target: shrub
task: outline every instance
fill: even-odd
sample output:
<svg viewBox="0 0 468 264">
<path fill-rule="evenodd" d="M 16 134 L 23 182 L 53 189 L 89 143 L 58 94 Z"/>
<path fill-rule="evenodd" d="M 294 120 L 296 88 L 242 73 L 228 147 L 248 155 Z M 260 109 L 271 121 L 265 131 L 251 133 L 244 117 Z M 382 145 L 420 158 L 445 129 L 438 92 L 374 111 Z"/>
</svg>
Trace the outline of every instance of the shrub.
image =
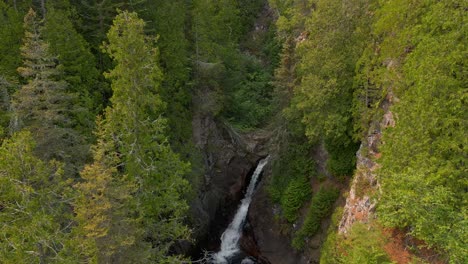
<svg viewBox="0 0 468 264">
<path fill-rule="evenodd" d="M 327 162 L 327 167 L 330 172 L 334 175 L 340 177 L 348 176 L 352 175 L 355 167 L 356 157 L 355 157 L 359 144 L 350 141 L 346 141 L 340 142 L 340 140 L 325 140 L 326 148 L 329 154 L 329 158 Z"/>
<path fill-rule="evenodd" d="M 311 188 L 309 180 L 304 176 L 291 180 L 281 199 L 281 204 L 283 211 L 284 216 L 289 222 L 293 222 L 297 219 L 298 215 L 298 211 L 306 201 L 310 199 L 311 193 Z"/>
<path fill-rule="evenodd" d="M 330 212 L 335 201 L 339 195 L 339 191 L 335 188 L 321 188 L 314 197 L 313 196 L 311 205 L 304 223 L 300 229 L 296 233 L 293 240 L 292 244 L 295 249 L 303 249 L 305 244 L 305 240 L 310 237 L 316 234 L 320 228 L 321 222 L 323 218 L 327 216 Z"/>
<path fill-rule="evenodd" d="M 345 254 L 340 257 L 342 263 L 357 264 L 365 263 L 370 264 L 388 264 L 392 263 L 384 249 L 385 241 L 381 232 L 381 229 L 374 225 L 370 226 L 357 222 L 353 224 L 348 235 L 347 239 L 343 240 Z"/>
</svg>

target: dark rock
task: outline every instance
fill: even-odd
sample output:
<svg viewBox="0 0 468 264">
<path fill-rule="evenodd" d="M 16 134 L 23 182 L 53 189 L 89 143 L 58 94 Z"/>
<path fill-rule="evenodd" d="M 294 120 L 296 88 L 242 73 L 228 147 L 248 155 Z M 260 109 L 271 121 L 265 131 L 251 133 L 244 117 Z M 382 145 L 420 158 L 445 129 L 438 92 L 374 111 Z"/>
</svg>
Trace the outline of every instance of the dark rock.
<svg viewBox="0 0 468 264">
<path fill-rule="evenodd" d="M 202 155 L 205 169 L 202 185 L 198 191 L 196 198 L 191 200 L 190 208 L 191 210 L 191 225 L 194 230 L 193 234 L 194 240 L 198 242 L 189 252 L 195 259 L 199 256 L 203 250 L 215 251 L 219 245 L 220 236 L 229 223 L 235 213 L 247 184 L 249 174 L 254 168 L 256 163 L 261 157 L 246 150 L 247 142 L 242 136 L 238 134 L 229 126 L 209 115 L 199 112 L 196 113 L 192 122 L 193 130 L 193 140 Z"/>
<path fill-rule="evenodd" d="M 291 246 L 291 239 L 281 234 L 279 223 L 275 221 L 274 208 L 265 189 L 265 181 L 261 181 L 251 203 L 248 215 L 248 219 L 252 227 L 257 246 L 262 258 L 267 259 L 267 263 L 276 264 L 304 264 L 308 262 L 302 257 L 301 259 L 301 254 L 295 251 Z M 269 173 L 267 169 L 265 173 Z"/>
</svg>

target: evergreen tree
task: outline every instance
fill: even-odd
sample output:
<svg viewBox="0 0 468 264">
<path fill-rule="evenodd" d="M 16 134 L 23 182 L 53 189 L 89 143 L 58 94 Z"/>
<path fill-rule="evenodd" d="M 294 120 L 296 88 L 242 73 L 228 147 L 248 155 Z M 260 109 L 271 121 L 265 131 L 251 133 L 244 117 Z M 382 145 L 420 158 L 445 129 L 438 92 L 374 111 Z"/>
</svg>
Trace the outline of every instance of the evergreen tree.
<svg viewBox="0 0 468 264">
<path fill-rule="evenodd" d="M 13 130 L 24 128 L 31 131 L 37 142 L 36 152 L 41 159 L 46 160 L 55 159 L 66 163 L 67 175 L 73 175 L 86 157 L 87 148 L 83 143 L 81 136 L 73 128 L 76 121 L 72 119 L 74 111 L 76 111 L 76 95 L 67 92 L 67 83 L 61 80 L 56 80 L 55 76 L 61 76 L 55 59 L 48 51 L 49 45 L 41 38 L 41 29 L 36 17 L 36 13 L 31 9 L 25 17 L 25 35 L 21 49 L 24 67 L 18 67 L 18 72 L 28 82 L 15 93 L 12 106 L 15 112 L 14 123 L 18 125 Z"/>
<path fill-rule="evenodd" d="M 369 14 L 372 9 L 372 1 L 352 1 L 344 3 L 337 1 L 323 1 L 319 0 L 314 2 L 316 6 L 312 16 L 304 22 L 309 36 L 304 42 L 299 44 L 297 50 L 300 61 L 297 69 L 297 73 L 301 83 L 295 90 L 295 95 L 292 101 L 292 111 L 299 111 L 302 115 L 302 120 L 306 129 L 306 135 L 313 141 L 325 139 L 326 148 L 331 155 L 327 165 L 331 172 L 337 175 L 350 175 L 354 167 L 354 158 L 357 145 L 352 138 L 353 132 L 353 123 L 351 111 L 353 94 L 353 83 L 354 71 L 357 60 L 365 46 L 369 28 Z"/>
<path fill-rule="evenodd" d="M 236 1 L 232 0 L 224 0 L 220 1 L 208 0 L 196 0 L 193 4 L 193 31 L 195 44 L 196 60 L 200 60 L 206 62 L 224 62 L 228 67 L 233 66 L 238 59 L 238 47 L 241 30 L 241 23 L 239 15 L 239 9 Z"/>
<path fill-rule="evenodd" d="M 18 10 L 2 1 L 0 4 L 0 54 L 3 54 L 0 57 L 0 76 L 8 80 L 17 80 L 16 70 L 21 64 L 21 57 L 20 53 L 21 37 L 23 36 L 22 17 L 23 17 Z"/>
<path fill-rule="evenodd" d="M 15 134 L 9 139 L 4 141 L 0 148 L 0 237 L 0 258 L 3 263 L 63 263 L 59 253 L 67 237 L 67 229 L 70 225 L 69 217 L 66 212 L 67 204 L 66 187 L 69 183 L 63 176 L 62 166 L 56 162 L 46 163 L 34 156 L 33 151 L 35 147 L 31 133 L 24 131 Z"/>
<path fill-rule="evenodd" d="M 99 73 L 96 67 L 95 59 L 89 48 L 88 44 L 85 40 L 75 29 L 71 21 L 71 7 L 67 0 L 60 2 L 49 2 L 47 5 L 47 16 L 43 32 L 45 41 L 50 43 L 49 50 L 50 53 L 56 55 L 61 67 L 61 79 L 65 80 L 68 84 L 67 90 L 77 94 L 81 105 L 89 110 L 88 114 L 101 110 L 106 91 L 103 83 L 99 81 Z M 73 118 L 78 119 L 81 126 L 89 127 L 92 126 L 94 117 L 90 116 L 85 116 L 85 113 L 81 113 Z"/>
<path fill-rule="evenodd" d="M 12 85 L 1 76 L 0 77 L 0 140 L 2 139 L 5 134 L 6 131 L 9 124 L 10 118 L 11 105 L 10 98 L 10 92 Z"/>
<path fill-rule="evenodd" d="M 158 35 L 158 46 L 161 52 L 160 53 L 161 66 L 165 77 L 162 84 L 161 95 L 162 99 L 167 103 L 167 110 L 164 115 L 167 117 L 171 144 L 178 152 L 190 152 L 187 142 L 191 137 L 191 96 L 189 50 L 189 42 L 186 36 L 186 25 L 188 22 L 189 5 L 183 0 L 168 1 L 160 0 L 153 0 L 146 3 L 146 8 L 144 12 L 145 18 L 148 22 L 147 26 L 147 30 Z M 159 8 L 152 8 L 155 6 Z"/>
<path fill-rule="evenodd" d="M 110 132 L 111 127 L 103 121 L 98 121 L 98 142 L 94 147 L 94 161 L 92 165 L 87 165 L 81 173 L 82 182 L 75 186 L 79 194 L 75 208 L 77 226 L 74 231 L 74 240 L 69 243 L 71 256 L 79 256 L 78 259 L 87 263 L 145 263 L 149 258 L 148 254 L 150 246 L 142 241 L 143 230 L 139 219 L 132 216 L 136 209 L 134 196 L 136 189 L 136 183 L 120 172 L 118 167 L 122 165 Z"/>
<path fill-rule="evenodd" d="M 101 72 L 106 70 L 111 67 L 111 60 L 103 53 L 102 53 L 99 47 L 106 37 L 106 32 L 108 31 L 116 12 L 117 5 L 111 0 L 101 0 L 97 1 L 93 0 L 81 0 L 72 2 L 77 8 L 78 14 L 81 16 L 80 31 L 91 46 L 91 50 L 97 59 L 97 67 Z"/>
<path fill-rule="evenodd" d="M 70 2 L 76 7 L 81 20 L 79 24 L 80 32 L 91 45 L 91 49 L 97 60 L 97 67 L 102 72 L 112 68 L 112 63 L 110 59 L 99 47 L 106 38 L 106 34 L 112 24 L 113 19 L 117 13 L 117 9 L 128 10 L 141 13 L 146 12 L 145 7 L 146 0 L 80 0 Z M 150 9 L 154 9 L 154 7 L 147 7 Z"/>
<path fill-rule="evenodd" d="M 391 19 L 395 9 L 402 9 L 414 19 L 411 24 L 402 24 L 398 33 L 388 37 L 397 37 L 402 46 L 393 46 L 395 52 L 406 53 L 410 44 L 411 50 L 399 68 L 401 81 L 396 92 L 399 98 L 392 109 L 395 117 L 395 126 L 383 131 L 382 168 L 379 173 L 381 180 L 383 193 L 380 203 L 380 217 L 386 225 L 409 228 L 411 234 L 423 240 L 430 246 L 443 249 L 447 252 L 451 263 L 464 263 L 468 261 L 467 234 L 466 153 L 464 147 L 468 144 L 466 134 L 467 129 L 466 116 L 466 77 L 464 65 L 467 55 L 464 36 L 468 30 L 465 22 L 466 15 L 460 6 L 455 5 L 453 1 L 413 1 L 419 8 L 408 6 L 403 8 L 396 3 L 389 1 L 381 8 L 389 17 L 382 17 L 393 24 L 379 24 L 386 28 L 398 28 L 398 19 Z"/>
<path fill-rule="evenodd" d="M 188 164 L 182 163 L 172 151 L 164 133 L 166 120 L 161 116 L 165 106 L 158 94 L 161 82 L 162 74 L 157 62 L 158 56 L 157 50 L 153 46 L 155 42 L 144 35 L 144 22 L 136 14 L 124 11 L 118 14 L 108 34 L 109 42 L 103 48 L 116 63 L 116 67 L 105 75 L 112 80 L 113 95 L 111 99 L 112 107 L 106 110 L 102 133 L 99 134 L 99 142 L 96 148 L 94 164 L 86 168 L 81 174 L 85 182 L 77 187 L 84 193 L 97 193 L 95 202 L 83 198 L 77 206 L 79 215 L 82 220 L 80 230 L 84 230 L 84 236 L 91 239 L 94 248 L 102 249 L 108 245 L 116 245 L 113 249 L 105 251 L 111 255 L 106 258 L 119 263 L 140 263 L 146 260 L 147 254 L 136 254 L 129 256 L 126 262 L 120 257 L 119 248 L 137 248 L 145 252 L 146 246 L 137 246 L 145 241 L 151 243 L 149 259 L 157 263 L 172 263 L 178 258 L 166 256 L 172 243 L 176 240 L 187 236 L 189 230 L 181 223 L 188 206 L 181 197 L 186 190 L 187 183 L 183 178 L 188 168 Z M 113 228 L 119 227 L 118 219 L 124 219 L 122 224 L 135 225 L 136 231 L 130 235 L 121 233 L 109 234 Z M 89 214 L 93 221 L 88 225 L 85 219 Z M 99 250 L 91 254 L 91 258 L 98 258 Z M 90 212 L 83 212 L 90 205 L 94 210 Z M 128 206 L 129 202 L 138 206 Z"/>
</svg>

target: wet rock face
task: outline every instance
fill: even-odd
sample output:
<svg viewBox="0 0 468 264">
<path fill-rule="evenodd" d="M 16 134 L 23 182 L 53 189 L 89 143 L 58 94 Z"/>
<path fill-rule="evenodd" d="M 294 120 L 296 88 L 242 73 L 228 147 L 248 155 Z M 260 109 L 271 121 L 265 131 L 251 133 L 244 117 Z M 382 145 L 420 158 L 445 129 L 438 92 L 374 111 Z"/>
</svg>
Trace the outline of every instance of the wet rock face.
<svg viewBox="0 0 468 264">
<path fill-rule="evenodd" d="M 193 249 L 191 254 L 199 254 L 201 249 L 215 251 L 219 245 L 219 240 L 222 233 L 235 213 L 240 200 L 243 198 L 243 193 L 248 183 L 248 176 L 254 168 L 261 156 L 249 151 L 248 146 L 254 146 L 255 151 L 259 149 L 258 144 L 252 140 L 243 138 L 227 125 L 211 116 L 206 114 L 197 113 L 192 121 L 193 133 L 193 140 L 202 155 L 205 169 L 200 188 L 195 199 L 192 199 L 190 205 L 194 232 L 193 236 L 197 242 Z"/>
<path fill-rule="evenodd" d="M 248 218 L 250 225 L 250 227 L 254 234 L 254 238 L 256 242 L 257 248 L 253 249 L 259 251 L 259 259 L 265 260 L 272 264 L 304 264 L 309 262 L 300 253 L 295 251 L 291 246 L 291 238 L 281 234 L 281 228 L 275 218 L 275 216 L 278 212 L 268 197 L 265 181 L 264 179 L 258 186 L 249 209 Z M 265 174 L 271 174 L 271 168 L 266 168 Z"/>
</svg>

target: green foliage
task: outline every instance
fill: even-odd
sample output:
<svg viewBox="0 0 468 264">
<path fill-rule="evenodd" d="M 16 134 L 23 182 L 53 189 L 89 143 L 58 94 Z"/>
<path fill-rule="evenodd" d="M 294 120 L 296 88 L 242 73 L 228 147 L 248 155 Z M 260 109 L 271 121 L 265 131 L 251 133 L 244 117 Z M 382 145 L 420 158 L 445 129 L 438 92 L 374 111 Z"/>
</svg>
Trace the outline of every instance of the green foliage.
<svg viewBox="0 0 468 264">
<path fill-rule="evenodd" d="M 148 7 L 144 14 L 149 22 L 146 29 L 151 32 L 154 31 L 159 36 L 158 41 L 158 46 L 161 52 L 160 53 L 161 66 L 165 77 L 162 83 L 161 96 L 163 100 L 167 103 L 167 111 L 164 113 L 167 118 L 171 144 L 174 149 L 183 155 L 189 155 L 193 152 L 193 148 L 189 142 L 192 134 L 191 127 L 191 90 L 192 86 L 190 78 L 191 70 L 189 49 L 190 45 L 186 35 L 186 26 L 188 18 L 189 7 L 186 1 L 182 0 L 172 1 L 156 0 L 147 2 Z M 152 8 L 156 5 L 159 8 Z"/>
<path fill-rule="evenodd" d="M 314 14 L 306 23 L 306 28 L 309 32 L 309 37 L 300 46 L 297 51 L 301 59 L 298 68 L 298 74 L 301 81 L 300 86 L 296 88 L 292 103 L 295 108 L 303 114 L 302 120 L 306 128 L 306 135 L 313 141 L 323 136 L 331 140 L 342 137 L 350 132 L 350 111 L 352 100 L 352 87 L 355 63 L 362 49 L 357 29 L 358 25 L 358 18 L 369 9 L 366 4 L 358 3 L 356 7 L 349 3 L 344 5 L 336 1 L 322 1 L 318 0 Z"/>
<path fill-rule="evenodd" d="M 273 87 L 270 83 L 272 75 L 272 68 L 263 64 L 260 59 L 270 60 L 269 55 L 274 60 L 275 53 L 274 45 L 265 48 L 265 52 L 260 49 L 252 55 L 243 54 L 240 49 L 242 37 L 252 26 L 255 10 L 260 10 L 263 4 L 259 1 L 242 2 L 229 0 L 222 1 L 200 0 L 194 2 L 193 15 L 194 13 L 193 30 L 195 51 L 197 86 L 205 90 L 209 88 L 210 92 L 205 91 L 204 94 L 210 94 L 210 105 L 216 106 L 211 108 L 214 115 L 220 114 L 237 128 L 247 130 L 264 125 L 271 113 L 271 100 Z M 207 83 L 204 77 L 207 71 L 215 67 L 224 69 L 220 79 L 215 81 L 211 80 Z M 274 42 L 274 38 L 261 37 L 262 41 Z M 259 46 L 266 44 L 262 42 Z"/>
<path fill-rule="evenodd" d="M 105 75 L 112 80 L 113 95 L 111 99 L 112 107 L 106 110 L 106 124 L 109 135 L 116 144 L 116 151 L 119 155 L 119 161 L 125 174 L 136 187 L 134 198 L 138 204 L 134 216 L 144 226 L 144 236 L 140 238 L 151 243 L 151 260 L 160 263 L 172 258 L 166 256 L 172 243 L 178 239 L 187 238 L 188 230 L 182 221 L 188 207 L 182 196 L 188 189 L 188 185 L 184 177 L 190 165 L 180 161 L 179 157 L 170 149 L 165 133 L 166 120 L 162 116 L 165 105 L 159 95 L 162 77 L 162 72 L 157 62 L 158 56 L 158 51 L 154 46 L 154 39 L 144 36 L 144 21 L 138 18 L 136 13 L 129 13 L 125 11 L 119 13 L 108 33 L 109 42 L 104 45 L 103 49 L 116 63 L 116 67 Z"/>
<path fill-rule="evenodd" d="M 283 211 L 283 216 L 290 222 L 296 221 L 299 213 L 299 209 L 310 199 L 312 193 L 311 186 L 311 180 L 316 174 L 315 161 L 312 159 L 310 154 L 312 146 L 308 143 L 306 138 L 302 137 L 295 137 L 291 135 L 282 145 L 279 159 L 275 162 L 274 167 L 273 174 L 268 185 L 268 192 L 273 201 L 280 204 Z"/>
<path fill-rule="evenodd" d="M 142 263 L 149 258 L 150 244 L 142 241 L 144 231 L 137 218 L 132 217 L 136 209 L 136 202 L 133 196 L 137 189 L 135 180 L 119 173 L 118 167 L 121 162 L 114 142 L 111 137 L 111 127 L 103 121 L 99 121 L 97 134 L 99 142 L 93 147 L 94 157 L 94 163 L 86 166 L 81 173 L 82 182 L 74 185 L 80 196 L 75 201 L 74 210 L 76 214 L 76 220 L 78 224 L 73 231 L 74 239 L 68 243 L 68 255 L 77 256 L 79 260 L 89 263 Z"/>
<path fill-rule="evenodd" d="M 100 72 L 103 72 L 110 69 L 113 65 L 111 59 L 102 51 L 100 47 L 102 43 L 106 38 L 107 33 L 112 24 L 113 19 L 117 14 L 117 10 L 127 10 L 140 13 L 146 13 L 147 10 L 156 9 L 152 0 L 133 0 L 129 1 L 125 0 L 82 0 L 78 1 L 69 1 L 74 6 L 71 8 L 75 21 L 73 21 L 78 30 L 90 45 L 91 52 L 93 53 L 97 61 L 97 65 L 96 65 Z M 49 4 L 61 6 L 59 7 L 69 6 L 69 3 L 62 3 L 70 0 L 56 0 L 52 2 L 59 2 L 58 4 L 52 3 Z M 152 3 L 154 6 L 147 6 L 148 3 Z"/>
<path fill-rule="evenodd" d="M 334 175 L 339 177 L 350 176 L 353 172 L 355 168 L 356 156 L 356 152 L 359 148 L 359 144 L 352 142 L 348 137 L 345 144 L 338 139 L 335 141 L 329 139 L 325 140 L 325 145 L 329 155 L 327 162 L 327 169 Z"/>
<path fill-rule="evenodd" d="M 280 64 L 280 56 L 282 48 L 282 44 L 276 35 L 277 29 L 275 24 L 271 23 L 262 43 L 258 45 L 263 46 L 262 50 L 262 54 L 264 58 L 268 63 L 269 71 L 272 72 L 277 69 Z"/>
<path fill-rule="evenodd" d="M 17 80 L 16 72 L 16 68 L 21 65 L 20 47 L 23 34 L 22 19 L 23 15 L 10 6 L 3 1 L 0 4 L 0 54 L 2 54 L 0 57 L 0 76 L 2 76 L 8 80 Z"/>
<path fill-rule="evenodd" d="M 2 139 L 4 135 L 3 134 L 7 128 L 9 124 L 10 120 L 11 102 L 10 101 L 10 92 L 12 89 L 12 84 L 7 81 L 1 76 L 0 77 L 0 128 L 2 129 L 0 135 L 0 140 Z"/>
<path fill-rule="evenodd" d="M 285 142 L 281 150 L 279 159 L 274 165 L 273 175 L 272 176 L 268 186 L 268 191 L 273 201 L 282 204 L 284 210 L 291 212 L 298 206 L 293 204 L 291 208 L 285 209 L 285 207 L 289 207 L 287 200 L 282 198 L 286 190 L 292 181 L 296 181 L 295 186 L 298 186 L 307 193 L 311 194 L 310 184 L 299 184 L 304 183 L 316 175 L 315 164 L 314 160 L 310 156 L 310 151 L 312 147 L 303 136 L 302 138 L 293 138 L 287 139 L 291 142 Z M 293 200 L 298 201 L 300 200 L 304 202 L 305 197 L 300 194 L 295 194 L 301 197 L 294 198 Z"/>
<path fill-rule="evenodd" d="M 59 78 L 60 74 L 59 67 L 55 62 L 55 58 L 49 53 L 49 44 L 42 39 L 42 29 L 34 12 L 31 8 L 24 20 L 25 34 L 21 51 L 23 59 L 23 67 L 18 67 L 18 72 L 27 82 L 14 94 L 12 104 L 15 114 L 12 127 L 13 131 L 23 128 L 29 130 L 35 135 L 37 144 L 36 153 L 44 160 L 50 160 L 55 159 L 66 163 L 66 176 L 74 176 L 79 169 L 78 167 L 83 164 L 87 154 L 87 147 L 81 135 L 74 129 L 76 122 L 73 118 L 79 109 L 76 102 L 76 95 L 67 91 L 67 83 Z"/>
<path fill-rule="evenodd" d="M 293 239 L 292 244 L 294 248 L 300 250 L 304 248 L 306 240 L 316 234 L 320 228 L 322 219 L 329 215 L 334 204 L 339 195 L 339 191 L 334 188 L 326 188 L 322 187 L 313 197 L 311 203 L 307 216 L 303 224 L 299 230 L 295 234 Z"/>
<path fill-rule="evenodd" d="M 193 4 L 193 33 L 195 38 L 196 60 L 208 62 L 224 62 L 227 67 L 232 67 L 235 62 L 238 58 L 238 45 L 241 34 L 241 23 L 239 13 L 239 8 L 236 0 L 224 0 L 220 1 L 212 0 L 196 0 Z"/>
<path fill-rule="evenodd" d="M 342 251 L 347 252 L 341 256 L 341 263 L 360 264 L 360 263 L 373 264 L 390 264 L 392 263 L 383 248 L 385 243 L 383 236 L 380 229 L 376 227 L 367 225 L 357 222 L 352 226 L 346 239 L 342 241 Z"/>
<path fill-rule="evenodd" d="M 66 188 L 71 182 L 64 179 L 62 165 L 56 162 L 46 163 L 34 156 L 33 152 L 35 148 L 31 133 L 24 131 L 13 134 L 10 139 L 4 140 L 0 148 L 0 237 L 0 257 L 3 263 L 63 263 L 58 255 L 67 236 L 66 231 L 70 224 L 70 215 L 66 212 L 67 205 Z"/>
<path fill-rule="evenodd" d="M 241 28 L 239 18 L 239 10 L 235 1 L 231 0 L 216 1 L 210 0 L 198 0 L 193 2 L 192 15 L 193 15 L 192 28 L 192 32 L 194 40 L 194 57 L 195 85 L 196 91 L 200 90 L 200 94 L 195 93 L 195 96 L 203 101 L 201 110 L 206 114 L 219 115 L 225 106 L 227 91 L 240 82 L 242 76 L 239 72 L 240 59 L 239 44 Z"/>
<path fill-rule="evenodd" d="M 342 176 L 351 175 L 355 164 L 354 154 L 358 147 L 358 143 L 353 138 L 353 117 L 351 112 L 353 97 L 353 86 L 355 71 L 355 66 L 369 38 L 371 16 L 373 8 L 373 1 L 353 1 L 342 4 L 338 1 L 323 1 L 319 0 L 306 3 L 291 1 L 288 5 L 278 8 L 283 10 L 282 18 L 278 19 L 278 26 L 282 31 L 289 32 L 294 29 L 301 30 L 301 41 L 297 43 L 295 54 L 299 60 L 297 64 L 295 73 L 299 83 L 293 90 L 293 97 L 287 111 L 288 115 L 298 117 L 305 126 L 305 133 L 311 142 L 325 141 L 326 148 L 330 156 L 327 165 L 330 172 L 336 176 Z M 282 78 L 289 78 L 286 76 L 280 76 L 278 71 L 278 76 Z M 283 64 L 288 62 L 283 60 Z"/>
<path fill-rule="evenodd" d="M 331 222 L 327 232 L 327 236 L 325 241 L 322 246 L 320 253 L 320 263 L 325 264 L 336 264 L 341 263 L 340 260 L 341 253 L 339 248 L 339 244 L 341 244 L 341 236 L 338 235 L 338 227 L 340 222 L 343 215 L 343 207 L 337 207 L 333 213 L 331 217 Z"/>
<path fill-rule="evenodd" d="M 246 57 L 245 64 L 245 76 L 235 88 L 227 100 L 228 104 L 225 115 L 229 117 L 230 121 L 232 122 L 240 128 L 249 128 L 258 127 L 264 124 L 271 114 L 271 96 L 273 88 L 270 82 L 272 76 L 262 68 L 262 65 L 252 57 Z"/>
<path fill-rule="evenodd" d="M 466 24 L 461 22 L 465 16 L 464 12 L 451 1 L 413 1 L 421 7 L 417 10 L 409 8 L 405 10 L 413 19 L 412 24 L 398 25 L 397 21 L 385 27 L 403 28 L 398 36 L 399 42 L 404 41 L 408 33 L 412 35 L 411 51 L 398 69 L 404 77 L 398 90 L 400 101 L 391 109 L 396 119 L 396 127 L 386 129 L 383 134 L 382 159 L 382 168 L 379 173 L 382 185 L 383 195 L 379 210 L 383 223 L 390 226 L 409 227 L 413 235 L 425 241 L 429 246 L 440 247 L 448 253 L 451 263 L 465 263 L 468 259 L 468 252 L 465 247 L 468 241 L 465 230 L 467 216 L 466 175 L 466 152 L 463 147 L 467 144 L 466 129 L 466 83 L 463 66 L 467 55 L 463 38 L 467 31 Z M 389 3 L 382 7 L 382 12 L 388 12 L 396 8 L 393 4 Z M 392 14 L 387 14 L 382 20 L 390 20 Z M 401 51 L 401 46 L 396 45 L 394 52 Z M 382 21 L 376 24 L 383 27 Z"/>
<path fill-rule="evenodd" d="M 281 206 L 283 210 L 283 215 L 289 222 L 293 222 L 297 220 L 298 216 L 298 212 L 304 203 L 310 199 L 311 195 L 311 188 L 309 179 L 304 175 L 304 176 L 292 179 L 289 183 L 281 198 Z"/>
<path fill-rule="evenodd" d="M 295 34 L 303 30 L 305 21 L 311 12 L 315 9 L 316 1 L 289 0 L 268 0 L 271 7 L 275 8 L 279 16 L 277 20 L 277 25 L 281 36 L 287 38 L 292 34 Z"/>
<path fill-rule="evenodd" d="M 321 249 L 320 263 L 327 264 L 358 264 L 362 263 L 373 264 L 388 264 L 392 263 L 384 249 L 386 238 L 381 229 L 375 222 L 365 224 L 358 222 L 354 223 L 352 227 L 348 230 L 347 235 L 339 234 L 337 229 L 343 214 L 343 208 L 339 206 L 332 215 L 332 221 L 328 231 L 327 237 Z"/>
<path fill-rule="evenodd" d="M 76 30 L 71 22 L 72 16 L 69 7 L 68 1 L 65 1 L 65 6 L 61 7 L 56 3 L 48 2 L 47 18 L 43 32 L 44 40 L 50 44 L 49 48 L 49 52 L 57 57 L 61 67 L 61 78 L 68 83 L 67 90 L 77 93 L 81 105 L 95 113 L 101 110 L 105 91 L 104 90 L 105 86 L 99 82 L 99 73 L 96 67 L 95 58 L 89 49 L 89 45 L 85 40 Z M 75 117 L 83 126 L 92 127 L 94 116 L 84 116 L 83 112 Z M 89 110 L 87 114 L 92 114 Z"/>
<path fill-rule="evenodd" d="M 238 0 L 239 11 L 239 15 L 242 28 L 242 35 L 247 35 L 247 34 L 252 28 L 254 24 L 255 20 L 262 11 L 262 10 L 265 6 L 267 1 L 265 0 L 258 0 L 254 1 L 248 0 Z"/>
</svg>

